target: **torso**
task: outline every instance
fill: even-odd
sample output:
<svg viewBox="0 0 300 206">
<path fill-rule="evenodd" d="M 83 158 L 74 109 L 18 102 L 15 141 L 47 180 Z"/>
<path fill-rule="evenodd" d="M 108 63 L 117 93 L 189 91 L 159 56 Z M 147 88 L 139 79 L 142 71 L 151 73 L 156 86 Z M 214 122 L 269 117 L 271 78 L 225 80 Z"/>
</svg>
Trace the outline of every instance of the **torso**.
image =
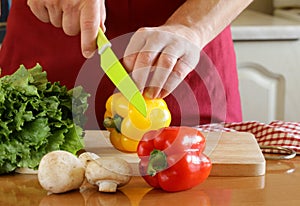
<svg viewBox="0 0 300 206">
<path fill-rule="evenodd" d="M 194 125 L 208 123 L 216 121 L 241 121 L 241 112 L 234 50 L 229 26 L 221 34 L 205 47 L 201 55 L 201 61 L 195 70 L 189 74 L 184 83 L 165 99 L 172 113 L 172 125 Z M 7 36 L 0 51 L 0 66 L 2 70 L 2 75 L 11 74 L 22 64 L 29 68 L 38 63 L 47 71 L 49 81 L 59 81 L 71 89 L 77 82 L 85 66 L 99 64 L 94 59 L 86 61 L 81 54 L 79 36 L 71 37 L 65 35 L 62 30 L 41 22 L 32 14 L 26 4 L 26 0 L 19 0 L 13 2 L 7 30 Z M 181 0 L 154 1 L 138 0 L 133 1 L 107 0 L 106 4 L 107 8 L 106 35 L 113 41 L 122 35 L 134 31 L 143 26 L 159 26 L 185 1 Z M 107 77 L 102 74 L 98 68 L 91 68 L 86 74 L 86 83 L 97 76 L 102 77 L 98 85 L 91 84 L 94 88 L 89 88 L 97 95 L 90 98 L 90 105 L 88 113 L 90 117 L 86 128 L 93 128 L 102 127 L 102 122 L 105 109 L 105 101 L 115 89 Z"/>
</svg>

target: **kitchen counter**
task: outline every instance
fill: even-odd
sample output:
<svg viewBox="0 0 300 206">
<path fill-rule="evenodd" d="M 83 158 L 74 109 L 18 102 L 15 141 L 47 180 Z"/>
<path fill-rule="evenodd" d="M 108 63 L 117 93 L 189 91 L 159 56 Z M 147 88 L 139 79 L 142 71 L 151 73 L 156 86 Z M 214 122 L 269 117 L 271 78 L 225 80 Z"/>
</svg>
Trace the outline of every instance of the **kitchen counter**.
<svg viewBox="0 0 300 206">
<path fill-rule="evenodd" d="M 0 176 L 0 205 L 27 206 L 39 206 L 54 205 L 65 206 L 69 205 L 84 206 L 111 206 L 120 205 L 124 206 L 151 205 L 176 205 L 180 202 L 187 206 L 202 205 L 200 206 L 214 205 L 218 206 L 237 205 L 249 206 L 258 205 L 262 206 L 267 205 L 277 206 L 278 205 L 300 205 L 300 198 L 299 194 L 300 182 L 300 156 L 290 160 L 267 160 L 266 175 L 254 177 L 209 177 L 205 182 L 194 188 L 186 191 L 175 193 L 169 193 L 159 190 L 150 188 L 141 177 L 134 177 L 129 184 L 123 187 L 116 194 L 109 194 L 101 193 L 94 189 L 87 190 L 84 192 L 74 191 L 63 194 L 55 195 L 47 195 L 47 192 L 42 189 L 39 184 L 36 175 L 26 175 L 22 174 L 6 175 Z"/>
<path fill-rule="evenodd" d="M 258 12 L 250 10 L 246 10 L 242 12 L 232 24 L 232 30 L 233 40 L 294 40 L 300 38 L 300 23 L 292 20 L 285 19 L 278 17 Z"/>
</svg>

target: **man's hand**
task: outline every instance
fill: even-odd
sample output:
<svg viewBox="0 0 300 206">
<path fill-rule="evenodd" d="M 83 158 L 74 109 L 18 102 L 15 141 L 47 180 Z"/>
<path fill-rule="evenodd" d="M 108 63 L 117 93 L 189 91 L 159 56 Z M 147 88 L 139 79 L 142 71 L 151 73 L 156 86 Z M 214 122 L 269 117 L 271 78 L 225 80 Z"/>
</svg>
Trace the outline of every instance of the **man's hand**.
<svg viewBox="0 0 300 206">
<path fill-rule="evenodd" d="M 34 15 L 43 22 L 50 23 L 56 27 L 62 28 L 67 35 L 76 35 L 81 31 L 81 43 L 82 53 L 86 58 L 90 58 L 93 54 L 96 49 L 96 41 L 99 25 L 104 31 L 105 29 L 104 23 L 106 16 L 105 5 L 104 0 L 28 0 L 27 3 Z"/>
<path fill-rule="evenodd" d="M 183 28 L 180 26 L 160 26 L 162 27 L 146 28 L 140 29 L 133 35 L 125 52 L 123 62 L 126 68 L 131 74 L 138 87 L 144 94 L 147 98 L 161 98 L 165 97 L 173 91 L 195 67 L 199 61 L 201 48 L 194 44 L 192 40 L 191 33 L 187 28 Z"/>
</svg>

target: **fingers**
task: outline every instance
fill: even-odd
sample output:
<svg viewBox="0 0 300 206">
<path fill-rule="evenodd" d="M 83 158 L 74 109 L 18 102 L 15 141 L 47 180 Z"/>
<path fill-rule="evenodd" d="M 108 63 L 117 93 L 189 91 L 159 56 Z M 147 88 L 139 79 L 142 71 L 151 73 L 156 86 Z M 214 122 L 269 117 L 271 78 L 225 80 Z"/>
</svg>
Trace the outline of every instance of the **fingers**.
<svg viewBox="0 0 300 206">
<path fill-rule="evenodd" d="M 96 49 L 96 41 L 99 25 L 104 31 L 105 29 L 104 23 L 106 16 L 104 0 L 28 0 L 27 3 L 33 13 L 37 18 L 46 23 L 50 23 L 56 27 L 62 28 L 66 34 L 71 36 L 76 35 L 81 31 L 81 43 L 82 53 L 84 57 L 89 58 L 92 56 Z"/>
<path fill-rule="evenodd" d="M 105 33 L 106 29 L 105 25 L 104 22 L 105 24 L 106 14 L 106 9 L 104 1 L 100 1 L 102 2 L 98 3 L 100 7 L 100 13 L 99 11 L 100 15 L 100 27 Z"/>
<path fill-rule="evenodd" d="M 184 57 L 180 57 L 172 54 L 166 53 L 162 53 L 158 59 L 157 63 L 153 68 L 151 72 L 148 76 L 151 80 L 147 86 L 144 90 L 144 95 L 148 98 L 163 98 L 170 94 L 185 78 L 193 69 L 195 67 L 185 63 Z"/>
<path fill-rule="evenodd" d="M 155 94 L 159 93 L 160 90 L 163 83 L 167 78 L 168 74 L 164 72 L 168 70 L 163 71 L 156 68 L 156 67 L 166 63 L 159 63 L 157 66 L 157 61 L 161 62 L 165 58 L 161 58 L 162 54 L 160 54 L 164 47 L 164 43 L 159 42 L 164 42 L 163 37 L 158 33 L 153 32 L 153 28 L 143 28 L 136 32 L 131 39 L 125 53 L 123 60 L 123 62 L 128 71 L 128 72 L 132 72 L 131 75 L 137 86 L 142 92 L 146 88 L 151 87 L 151 91 Z M 169 66 L 161 66 L 164 68 L 169 68 Z M 154 68 L 156 72 L 152 72 Z M 152 42 L 156 42 L 155 44 Z"/>
<path fill-rule="evenodd" d="M 62 20 L 63 10 L 62 10 L 60 2 L 57 0 L 51 0 L 47 1 L 43 0 L 37 1 L 39 0 L 28 0 L 27 3 L 33 13 L 37 18 L 43 22 L 47 23 L 49 22 L 56 27 L 62 27 Z"/>
<path fill-rule="evenodd" d="M 54 25 L 56 27 L 61 28 L 62 26 L 62 19 L 63 13 L 62 9 L 55 5 L 51 4 L 46 6 L 47 11 L 48 9 L 49 19 L 52 25 Z"/>
<path fill-rule="evenodd" d="M 137 55 L 132 55 L 131 58 L 136 60 L 134 62 L 135 64 L 130 68 L 133 68 L 133 70 L 131 74 L 131 76 L 135 82 L 138 88 L 142 93 L 144 89 L 146 86 L 148 78 L 149 80 L 149 75 L 151 71 L 151 66 L 155 60 L 156 56 L 157 55 L 149 52 L 142 52 Z"/>
<path fill-rule="evenodd" d="M 128 72 L 132 72 L 134 69 L 135 63 L 137 63 L 137 58 L 139 54 L 139 53 L 144 47 L 146 43 L 146 41 L 145 41 L 147 37 L 143 30 L 141 31 L 137 30 L 135 33 L 131 38 L 127 47 L 124 54 L 123 63 L 126 68 Z M 143 68 L 143 65 L 137 65 L 136 68 Z"/>
<path fill-rule="evenodd" d="M 80 25 L 79 20 L 80 16 L 80 12 L 78 9 L 74 9 L 74 7 L 67 7 L 63 9 L 63 14 L 61 18 L 62 24 L 61 22 L 61 26 L 66 34 L 72 36 L 77 35 L 80 31 Z"/>
<path fill-rule="evenodd" d="M 33 14 L 41 21 L 45 23 L 46 23 L 50 22 L 50 18 L 49 15 L 48 10 L 41 1 L 32 0 L 28 0 L 27 3 L 27 4 L 30 8 Z"/>
<path fill-rule="evenodd" d="M 81 10 L 80 19 L 81 39 L 81 46 L 83 56 L 87 58 L 93 57 L 92 56 L 96 49 L 96 40 L 100 23 L 100 5 L 99 1 L 95 0 L 89 0 L 89 2 L 84 5 Z"/>
<path fill-rule="evenodd" d="M 185 78 L 196 66 L 199 61 L 200 57 L 200 49 L 192 44 L 187 47 L 186 50 L 181 50 L 177 48 L 183 48 L 180 45 L 174 46 L 174 43 L 171 48 L 164 51 L 164 55 L 161 55 L 157 64 L 157 68 L 154 73 L 157 73 L 157 75 L 154 74 L 152 80 L 161 78 L 162 82 L 161 83 L 161 88 L 151 89 L 145 91 L 145 94 L 150 98 L 163 98 L 169 95 Z M 165 74 L 160 74 L 162 69 Z M 178 50 L 174 50 L 175 47 Z M 163 78 L 168 77 L 165 79 Z M 151 87 L 154 88 L 156 87 Z"/>
<path fill-rule="evenodd" d="M 129 72 L 132 72 L 132 77 L 141 91 L 143 91 L 144 96 L 151 98 L 162 98 L 167 96 L 174 90 L 195 67 L 199 60 L 200 53 L 200 49 L 188 41 L 184 38 L 174 34 L 175 33 L 148 28 L 144 28 L 134 34 L 125 52 L 124 64 Z"/>
<path fill-rule="evenodd" d="M 165 82 L 163 87 L 159 94 L 156 96 L 154 97 L 159 98 L 163 98 L 167 96 L 171 93 L 173 92 L 173 91 L 185 78 L 194 68 L 195 67 L 190 67 L 190 66 L 186 64 L 180 59 L 178 59 L 172 71 Z"/>
<path fill-rule="evenodd" d="M 166 84 L 168 79 L 172 72 L 174 72 L 175 67 L 177 60 L 177 55 L 170 54 L 163 51 L 160 55 L 155 65 L 152 70 L 153 74 L 151 75 L 151 79 L 149 83 L 149 86 L 145 89 L 144 93 L 146 97 L 151 98 L 157 98 L 161 96 L 160 93 L 161 95 L 162 90 L 166 90 L 165 84 Z"/>
<path fill-rule="evenodd" d="M 133 57 L 131 58 L 135 58 L 134 63 L 133 67 L 132 65 L 133 70 L 131 75 L 134 81 L 136 82 L 137 86 L 141 92 L 149 85 L 149 81 L 154 80 L 152 79 L 156 77 L 151 76 L 153 72 L 152 72 L 159 57 L 160 56 L 158 52 L 154 51 L 146 50 L 148 49 L 143 48 L 141 52 L 140 52 L 136 55 L 132 55 Z M 154 83 L 156 82 L 151 83 L 158 87 L 161 86 Z M 163 78 L 160 75 L 159 79 Z"/>
<path fill-rule="evenodd" d="M 78 1 L 50 0 L 28 0 L 27 3 L 33 13 L 37 18 L 46 23 L 50 23 L 54 26 L 60 28 L 62 27 L 65 33 L 69 35 L 74 35 L 78 34 L 79 30 L 79 13 L 78 6 L 79 8 L 79 3 Z"/>
<path fill-rule="evenodd" d="M 124 57 L 123 60 L 123 64 L 129 73 L 131 73 L 131 76 L 135 82 L 138 88 L 142 93 L 144 89 L 148 78 L 148 74 L 150 73 L 151 66 L 154 62 L 156 57 L 156 54 L 145 49 L 146 39 L 145 33 L 142 31 L 137 31 L 132 37 L 125 51 Z"/>
</svg>

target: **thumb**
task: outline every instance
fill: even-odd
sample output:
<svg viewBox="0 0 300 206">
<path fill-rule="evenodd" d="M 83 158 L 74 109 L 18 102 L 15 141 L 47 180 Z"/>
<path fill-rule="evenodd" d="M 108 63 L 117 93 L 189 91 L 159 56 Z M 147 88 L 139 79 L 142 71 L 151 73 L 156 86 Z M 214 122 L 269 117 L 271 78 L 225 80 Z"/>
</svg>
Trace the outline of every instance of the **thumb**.
<svg viewBox="0 0 300 206">
<path fill-rule="evenodd" d="M 100 23 L 100 9 L 98 5 L 94 3 L 98 1 L 89 1 L 89 3 L 85 4 L 82 9 L 81 12 L 80 20 L 81 36 L 81 45 L 82 53 L 84 57 L 88 58 L 92 57 L 92 56 L 96 49 L 96 40 L 99 27 Z"/>
</svg>

